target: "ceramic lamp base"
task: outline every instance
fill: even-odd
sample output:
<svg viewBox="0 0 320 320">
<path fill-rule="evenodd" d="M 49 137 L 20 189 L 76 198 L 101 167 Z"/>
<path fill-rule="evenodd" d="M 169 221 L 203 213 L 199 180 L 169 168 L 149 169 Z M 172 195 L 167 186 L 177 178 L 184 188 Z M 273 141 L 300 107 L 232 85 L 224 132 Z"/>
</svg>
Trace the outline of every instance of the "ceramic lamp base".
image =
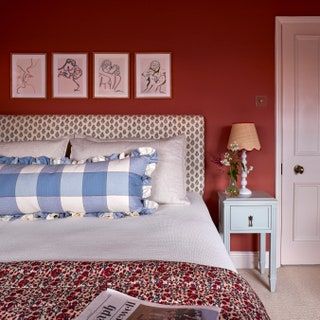
<svg viewBox="0 0 320 320">
<path fill-rule="evenodd" d="M 252 191 L 247 188 L 240 188 L 239 193 L 239 195 L 246 196 L 250 196 L 252 193 Z"/>
<path fill-rule="evenodd" d="M 246 159 L 247 157 L 245 148 L 243 151 L 242 149 L 242 154 L 241 158 L 242 164 L 241 183 L 241 187 L 239 193 L 240 196 L 249 196 L 253 193 L 246 187 L 247 185 L 247 177 L 248 173 L 247 166 L 247 161 Z"/>
</svg>

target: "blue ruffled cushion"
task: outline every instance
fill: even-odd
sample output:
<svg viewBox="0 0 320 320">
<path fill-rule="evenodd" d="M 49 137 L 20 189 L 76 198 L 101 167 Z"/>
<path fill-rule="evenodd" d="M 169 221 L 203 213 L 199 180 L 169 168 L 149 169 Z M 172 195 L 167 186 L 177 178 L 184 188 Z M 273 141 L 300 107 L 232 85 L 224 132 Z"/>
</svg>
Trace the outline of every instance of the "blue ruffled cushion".
<svg viewBox="0 0 320 320">
<path fill-rule="evenodd" d="M 118 219 L 123 217 L 150 214 L 157 210 L 158 204 L 148 199 L 151 194 L 151 174 L 154 170 L 157 162 L 157 156 L 155 150 L 151 148 L 140 148 L 128 154 L 120 154 L 104 157 L 103 161 L 94 159 L 88 162 L 73 164 L 47 165 L 52 161 L 45 157 L 36 158 L 28 157 L 11 160 L 2 156 L 3 161 L 19 162 L 15 164 L 0 164 L 0 185 L 4 186 L 0 191 L 0 220 L 7 221 L 19 219 L 28 220 L 65 218 L 71 216 L 101 217 L 109 219 Z"/>
<path fill-rule="evenodd" d="M 40 164 L 48 165 L 63 164 L 70 164 L 71 162 L 69 158 L 68 158 L 55 159 L 44 156 L 38 157 L 25 156 L 27 157 L 12 157 L 0 156 L 0 164 L 8 164 L 6 165 L 15 164 L 23 165 Z"/>
</svg>

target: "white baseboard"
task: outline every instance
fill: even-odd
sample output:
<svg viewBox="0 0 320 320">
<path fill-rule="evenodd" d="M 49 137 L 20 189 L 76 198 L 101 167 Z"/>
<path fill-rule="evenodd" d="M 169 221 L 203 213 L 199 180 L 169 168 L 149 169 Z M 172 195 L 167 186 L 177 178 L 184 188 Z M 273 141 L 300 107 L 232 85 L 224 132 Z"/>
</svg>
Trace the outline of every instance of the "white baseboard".
<svg viewBox="0 0 320 320">
<path fill-rule="evenodd" d="M 248 251 L 231 251 L 230 255 L 232 260 L 234 264 L 237 269 L 253 269 L 258 267 L 258 263 L 259 259 L 258 256 L 258 252 Z M 266 252 L 266 268 L 268 268 L 269 262 L 269 252 Z"/>
</svg>

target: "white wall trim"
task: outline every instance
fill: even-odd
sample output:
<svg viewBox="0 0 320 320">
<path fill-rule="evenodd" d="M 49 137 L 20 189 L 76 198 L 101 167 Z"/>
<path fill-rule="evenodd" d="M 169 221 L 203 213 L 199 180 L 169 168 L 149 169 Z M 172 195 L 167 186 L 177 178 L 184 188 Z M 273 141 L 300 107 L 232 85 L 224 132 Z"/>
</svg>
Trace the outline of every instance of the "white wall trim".
<svg viewBox="0 0 320 320">
<path fill-rule="evenodd" d="M 231 251 L 230 254 L 232 260 L 234 264 L 237 269 L 253 269 L 258 267 L 258 264 L 259 256 L 258 252 L 248 251 Z M 269 252 L 266 252 L 266 266 L 264 267 L 268 268 L 269 266 Z"/>
<path fill-rule="evenodd" d="M 305 23 L 320 22 L 320 16 L 297 16 L 295 17 L 276 17 L 275 24 L 276 22 L 275 35 L 275 109 L 275 122 L 276 132 L 275 137 L 276 143 L 275 166 L 276 176 L 275 189 L 276 199 L 278 200 L 277 215 L 277 266 L 281 264 L 281 250 L 282 228 L 282 177 L 281 173 L 282 155 L 282 108 L 283 110 L 282 101 L 282 38 L 282 28 L 284 24 L 297 23 Z"/>
<path fill-rule="evenodd" d="M 276 146 L 275 155 L 275 171 L 276 176 L 275 187 L 275 192 L 276 198 L 278 202 L 277 209 L 277 228 L 276 232 L 277 236 L 277 256 L 276 258 L 277 264 L 281 264 L 281 257 L 282 221 L 282 177 L 281 173 L 282 157 L 282 80 L 282 62 L 281 58 L 282 46 L 282 24 L 288 17 L 276 17 L 275 49 L 275 115 L 275 128 L 276 126 L 275 141 Z"/>
<path fill-rule="evenodd" d="M 279 16 L 277 17 L 276 18 L 276 22 L 277 20 L 280 24 L 289 23 L 311 23 L 316 22 L 317 24 L 320 20 L 320 17 L 318 16 Z"/>
</svg>

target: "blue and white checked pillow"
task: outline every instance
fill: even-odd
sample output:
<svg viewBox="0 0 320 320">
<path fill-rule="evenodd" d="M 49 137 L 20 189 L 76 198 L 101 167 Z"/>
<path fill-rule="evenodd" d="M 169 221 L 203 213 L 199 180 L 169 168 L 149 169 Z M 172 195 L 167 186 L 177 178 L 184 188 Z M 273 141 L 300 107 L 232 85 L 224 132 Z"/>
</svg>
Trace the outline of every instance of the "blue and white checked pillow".
<svg viewBox="0 0 320 320">
<path fill-rule="evenodd" d="M 0 165 L 0 214 L 1 220 L 10 220 L 14 218 L 30 219 L 43 218 L 48 219 L 73 215 L 91 215 L 117 218 L 128 215 L 149 214 L 155 211 L 157 207 L 156 203 L 147 199 L 151 194 L 151 181 L 150 176 L 156 166 L 157 158 L 155 150 L 151 148 L 140 148 L 127 155 L 122 154 L 106 157 L 106 161 L 78 164 L 48 165 L 20 165 Z M 117 213 L 112 215 L 109 213 Z"/>
<path fill-rule="evenodd" d="M 18 164 L 22 165 L 39 164 L 53 165 L 62 164 L 70 164 L 71 160 L 70 159 L 65 157 L 60 159 L 50 158 L 45 156 L 35 157 L 28 156 L 22 157 L 14 157 L 0 156 L 0 164 Z"/>
</svg>

